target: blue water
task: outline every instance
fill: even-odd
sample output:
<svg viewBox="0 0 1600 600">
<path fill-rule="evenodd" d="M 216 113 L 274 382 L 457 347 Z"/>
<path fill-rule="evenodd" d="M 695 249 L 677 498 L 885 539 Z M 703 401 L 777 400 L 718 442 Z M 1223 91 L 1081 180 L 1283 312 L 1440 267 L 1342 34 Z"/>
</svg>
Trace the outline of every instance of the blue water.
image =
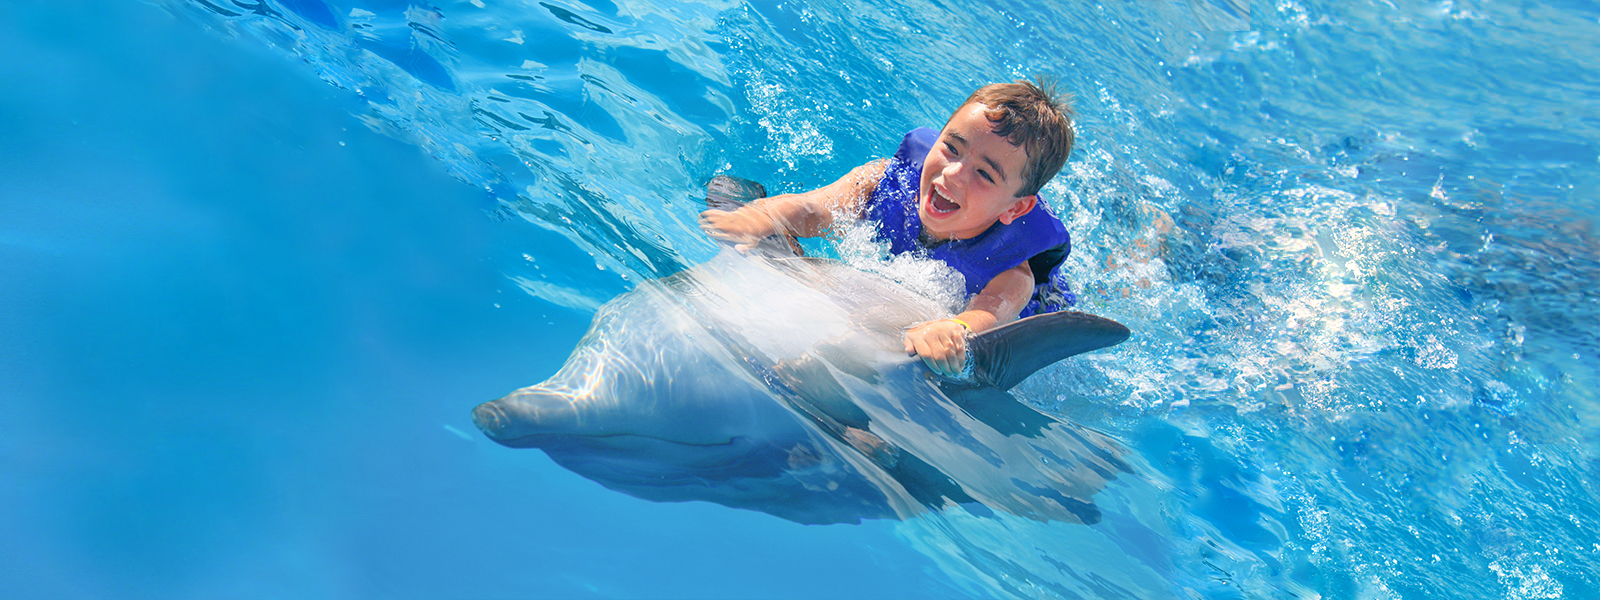
<svg viewBox="0 0 1600 600">
<path fill-rule="evenodd" d="M 1600 231 L 1600 9 L 1583 2 L 1114 2 L 993 8 L 920 1 L 773 3 L 200 1 L 11 2 L 0 3 L 0 588 L 11 598 L 804 598 L 827 597 L 1583 598 L 1600 596 L 1600 360 Z M 718 172 L 758 179 L 777 192 L 812 187 L 891 150 L 904 129 L 936 125 L 976 84 L 1049 71 L 1076 95 L 1081 141 L 1067 170 L 1045 192 L 1077 239 L 1069 266 L 1087 310 L 1123 321 L 1137 333 L 1121 347 L 1054 365 L 1017 388 L 1023 401 L 1121 440 L 1136 470 L 1096 496 L 1106 518 L 1092 527 L 964 515 L 811 527 L 704 503 L 654 504 L 603 489 L 530 451 L 498 447 L 472 429 L 471 406 L 550 376 L 582 334 L 595 307 L 639 282 L 705 260 L 717 249 L 696 230 L 699 185 Z"/>
</svg>

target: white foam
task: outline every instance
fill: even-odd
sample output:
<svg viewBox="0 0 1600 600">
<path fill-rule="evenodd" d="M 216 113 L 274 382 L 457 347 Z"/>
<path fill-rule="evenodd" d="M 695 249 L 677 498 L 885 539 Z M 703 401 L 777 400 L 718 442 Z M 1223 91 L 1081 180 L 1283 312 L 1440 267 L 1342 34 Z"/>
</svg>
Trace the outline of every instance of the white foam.
<svg viewBox="0 0 1600 600">
<path fill-rule="evenodd" d="M 860 270 L 875 273 L 895 281 L 953 313 L 959 312 L 966 306 L 965 279 L 961 274 L 942 262 L 917 253 L 907 253 L 891 256 L 887 244 L 876 239 L 876 231 L 873 226 L 846 215 L 835 215 L 835 230 L 840 233 L 835 246 L 844 262 Z"/>
</svg>

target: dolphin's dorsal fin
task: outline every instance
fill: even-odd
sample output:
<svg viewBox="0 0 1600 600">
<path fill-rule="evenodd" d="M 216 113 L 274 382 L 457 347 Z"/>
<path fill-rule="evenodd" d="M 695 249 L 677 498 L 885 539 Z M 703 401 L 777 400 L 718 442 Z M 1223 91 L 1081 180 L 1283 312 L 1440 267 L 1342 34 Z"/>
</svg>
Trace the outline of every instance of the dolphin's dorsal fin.
<svg viewBox="0 0 1600 600">
<path fill-rule="evenodd" d="M 1029 317 L 975 336 L 968 345 L 973 357 L 973 377 L 976 382 L 993 386 L 1003 390 L 1009 390 L 1039 369 L 1071 356 L 1116 345 L 1131 336 L 1131 330 L 1116 321 L 1080 312 L 1055 312 Z"/>
</svg>

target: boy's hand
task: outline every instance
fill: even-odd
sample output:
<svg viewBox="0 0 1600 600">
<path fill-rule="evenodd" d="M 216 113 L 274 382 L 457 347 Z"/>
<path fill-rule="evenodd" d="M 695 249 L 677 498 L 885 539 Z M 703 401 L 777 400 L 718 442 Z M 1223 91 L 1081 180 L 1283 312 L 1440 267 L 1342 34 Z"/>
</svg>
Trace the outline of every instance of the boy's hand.
<svg viewBox="0 0 1600 600">
<path fill-rule="evenodd" d="M 920 324 L 907 331 L 904 337 L 904 348 L 907 353 L 920 356 L 930 369 L 939 375 L 958 380 L 964 372 L 966 357 L 966 341 L 969 331 L 967 327 L 953 319 L 943 319 Z"/>
<path fill-rule="evenodd" d="M 766 238 L 778 232 L 776 224 L 765 211 L 748 207 L 735 211 L 709 210 L 702 212 L 699 217 L 700 228 L 709 236 L 718 239 L 733 242 L 740 253 L 747 252 Z"/>
</svg>

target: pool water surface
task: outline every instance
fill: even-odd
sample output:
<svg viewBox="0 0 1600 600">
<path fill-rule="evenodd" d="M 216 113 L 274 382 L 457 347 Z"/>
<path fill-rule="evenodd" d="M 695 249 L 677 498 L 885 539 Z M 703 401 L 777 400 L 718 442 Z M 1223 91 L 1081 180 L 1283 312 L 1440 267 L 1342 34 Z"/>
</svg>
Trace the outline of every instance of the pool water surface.
<svg viewBox="0 0 1600 600">
<path fill-rule="evenodd" d="M 0 587 L 20 597 L 89 598 L 1582 598 L 1600 595 L 1600 509 L 1599 294 L 1600 12 L 1588 3 L 1230 1 L 1042 3 L 980 8 L 910 0 L 792 3 L 193 0 L 70 2 L 18 0 L 0 12 L 0 399 Z M 612 491 L 555 465 L 542 452 L 499 447 L 472 426 L 472 406 L 550 377 L 583 335 L 597 307 L 641 282 L 705 262 L 719 250 L 696 226 L 704 182 L 720 173 L 753 178 L 777 193 L 813 188 L 893 149 L 906 129 L 937 126 L 975 86 L 1048 72 L 1075 96 L 1079 141 L 1071 162 L 1042 195 L 1075 236 L 1067 266 L 1084 310 L 1128 324 L 1135 336 L 1119 347 L 1053 364 L 1014 390 L 1025 404 L 1105 434 L 1126 448 L 1131 470 L 1094 496 L 1105 518 L 1089 526 L 957 510 L 906 520 L 812 527 L 704 502 L 652 503 Z M 847 239 L 806 243 L 811 252 L 863 264 L 875 250 Z"/>
</svg>

